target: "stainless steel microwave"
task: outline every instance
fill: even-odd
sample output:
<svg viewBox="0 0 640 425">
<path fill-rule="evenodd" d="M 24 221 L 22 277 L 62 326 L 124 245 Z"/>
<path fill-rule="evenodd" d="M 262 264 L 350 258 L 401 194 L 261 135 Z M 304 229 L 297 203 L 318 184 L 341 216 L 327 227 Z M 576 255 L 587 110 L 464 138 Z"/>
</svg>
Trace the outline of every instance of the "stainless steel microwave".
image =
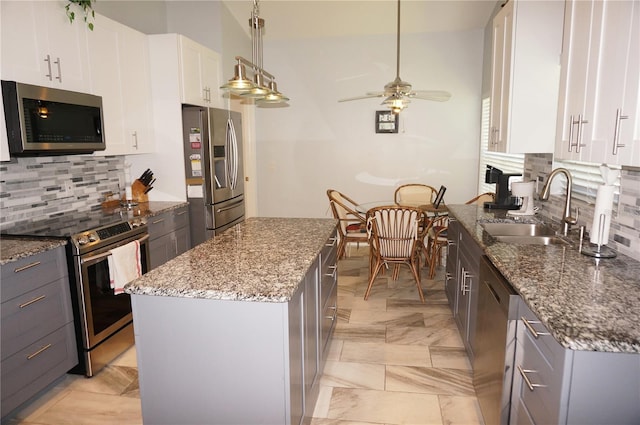
<svg viewBox="0 0 640 425">
<path fill-rule="evenodd" d="M 102 98 L 99 96 L 3 80 L 1 81 L 3 101 L 10 154 L 17 156 L 70 154 L 83 154 L 105 149 L 105 140 L 103 130 Z"/>
</svg>

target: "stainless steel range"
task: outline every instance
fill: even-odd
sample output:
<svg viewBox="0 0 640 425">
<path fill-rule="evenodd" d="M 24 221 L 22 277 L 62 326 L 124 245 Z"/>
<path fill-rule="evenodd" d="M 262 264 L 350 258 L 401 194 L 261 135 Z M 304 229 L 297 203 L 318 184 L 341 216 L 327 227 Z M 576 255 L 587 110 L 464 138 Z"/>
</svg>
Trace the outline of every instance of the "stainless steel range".
<svg viewBox="0 0 640 425">
<path fill-rule="evenodd" d="M 134 340 L 132 314 L 130 298 L 128 294 L 115 294 L 110 285 L 108 259 L 111 249 L 139 240 L 142 273 L 147 273 L 149 262 L 148 233 L 145 218 L 133 217 L 131 211 L 123 210 L 108 213 L 100 210 L 58 214 L 45 220 L 26 223 L 3 230 L 3 234 L 36 237 L 61 238 L 68 239 L 67 256 L 80 364 L 70 372 L 83 374 L 90 377 L 133 344 Z"/>
</svg>

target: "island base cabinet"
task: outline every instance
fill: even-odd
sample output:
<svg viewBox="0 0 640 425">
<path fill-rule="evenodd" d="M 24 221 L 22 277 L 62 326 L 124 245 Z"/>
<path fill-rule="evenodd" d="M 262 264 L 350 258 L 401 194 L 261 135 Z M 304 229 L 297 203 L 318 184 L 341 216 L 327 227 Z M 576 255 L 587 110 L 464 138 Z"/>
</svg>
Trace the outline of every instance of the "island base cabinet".
<svg viewBox="0 0 640 425">
<path fill-rule="evenodd" d="M 147 424 L 290 424 L 287 414 L 289 403 L 289 337 L 287 303 L 267 303 L 132 295 L 143 421 Z"/>
</svg>

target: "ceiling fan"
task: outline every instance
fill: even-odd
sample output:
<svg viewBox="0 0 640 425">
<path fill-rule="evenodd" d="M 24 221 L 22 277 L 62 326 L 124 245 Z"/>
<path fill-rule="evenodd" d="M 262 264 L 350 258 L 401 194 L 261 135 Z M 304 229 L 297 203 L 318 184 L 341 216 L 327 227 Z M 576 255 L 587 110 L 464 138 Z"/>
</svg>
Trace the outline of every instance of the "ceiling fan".
<svg viewBox="0 0 640 425">
<path fill-rule="evenodd" d="M 384 91 L 368 92 L 362 96 L 340 99 L 339 102 L 343 102 L 378 97 L 385 98 L 381 104 L 389 107 L 394 114 L 400 113 L 410 102 L 410 98 L 443 102 L 449 100 L 452 95 L 446 91 L 424 90 L 413 90 L 411 84 L 402 80 L 399 75 L 400 67 L 400 0 L 397 1 L 397 55 L 396 78 L 384 86 Z"/>
</svg>

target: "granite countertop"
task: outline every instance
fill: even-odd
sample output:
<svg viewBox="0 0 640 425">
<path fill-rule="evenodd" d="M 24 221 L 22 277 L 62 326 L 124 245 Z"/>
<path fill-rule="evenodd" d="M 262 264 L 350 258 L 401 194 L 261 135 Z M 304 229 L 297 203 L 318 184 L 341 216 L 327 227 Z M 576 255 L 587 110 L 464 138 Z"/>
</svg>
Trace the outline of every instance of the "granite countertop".
<svg viewBox="0 0 640 425">
<path fill-rule="evenodd" d="M 248 218 L 243 222 L 210 239 L 126 285 L 125 290 L 128 294 L 263 302 L 286 302 L 291 299 L 308 269 L 322 249 L 337 225 L 337 221 L 332 219 L 282 218 Z"/>
<path fill-rule="evenodd" d="M 2 265 L 49 250 L 66 245 L 66 240 L 19 237 L 4 236 L 0 238 L 0 265 Z"/>
<path fill-rule="evenodd" d="M 578 250 L 578 235 L 572 236 L 572 245 L 527 245 L 498 242 L 483 230 L 481 222 L 504 218 L 505 211 L 485 211 L 482 207 L 473 205 L 449 205 L 449 211 L 480 245 L 488 257 L 562 346 L 575 350 L 640 353 L 640 262 L 621 254 L 613 259 L 597 259 L 583 255 Z M 544 218 L 535 216 L 536 220 L 551 223 Z"/>
</svg>

